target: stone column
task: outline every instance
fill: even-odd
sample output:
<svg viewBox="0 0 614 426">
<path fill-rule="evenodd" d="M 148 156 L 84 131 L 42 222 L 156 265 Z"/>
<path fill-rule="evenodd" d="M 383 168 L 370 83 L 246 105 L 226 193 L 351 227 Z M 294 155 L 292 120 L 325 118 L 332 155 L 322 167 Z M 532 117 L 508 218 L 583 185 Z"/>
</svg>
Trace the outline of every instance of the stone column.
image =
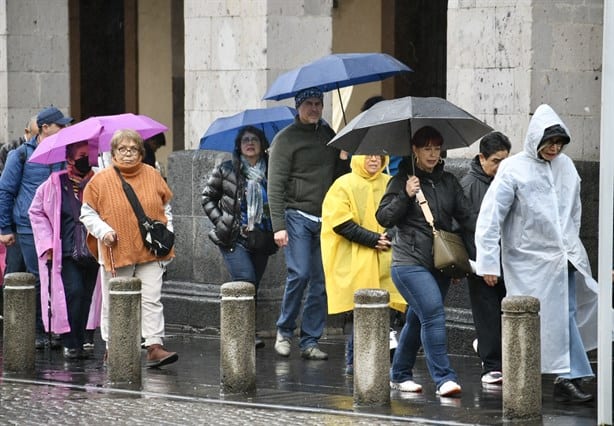
<svg viewBox="0 0 614 426">
<path fill-rule="evenodd" d="M 36 305 L 35 276 L 29 273 L 10 273 L 5 276 L 3 291 L 4 298 L 3 305 L 3 367 L 5 372 L 32 372 L 35 368 L 35 319 Z"/>
<path fill-rule="evenodd" d="M 389 372 L 390 367 L 389 336 L 389 295 L 387 291 L 378 289 L 362 289 L 354 293 L 354 375 L 353 382 L 354 404 L 358 406 L 381 406 L 390 404 L 390 395 Z"/>
<path fill-rule="evenodd" d="M 110 300 L 109 309 L 112 314 L 109 317 L 109 333 L 108 364 L 111 383 L 127 383 L 140 387 L 141 383 L 141 286 L 141 281 L 137 278 L 118 277 L 110 279 Z"/>
<path fill-rule="evenodd" d="M 255 357 L 255 288 L 252 283 L 238 281 L 223 284 L 221 288 L 221 305 L 220 312 L 221 316 L 220 363 L 221 394 L 235 394 L 240 393 L 247 394 L 255 392 L 256 388 Z"/>
<path fill-rule="evenodd" d="M 503 415 L 505 419 L 515 420 L 541 418 L 542 389 L 541 384 L 541 356 L 540 333 L 540 320 L 539 316 L 540 304 L 538 299 L 528 296 L 510 296 L 503 299 L 502 304 L 502 366 L 504 378 L 503 385 Z"/>
</svg>

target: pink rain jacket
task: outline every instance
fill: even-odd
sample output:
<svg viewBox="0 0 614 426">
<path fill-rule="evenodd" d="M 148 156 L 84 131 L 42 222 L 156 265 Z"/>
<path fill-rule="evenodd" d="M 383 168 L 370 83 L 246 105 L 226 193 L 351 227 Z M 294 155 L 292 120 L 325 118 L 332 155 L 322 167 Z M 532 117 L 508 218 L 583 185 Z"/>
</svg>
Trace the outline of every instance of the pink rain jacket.
<svg viewBox="0 0 614 426">
<path fill-rule="evenodd" d="M 64 170 L 52 174 L 37 190 L 29 210 L 29 215 L 33 231 L 38 260 L 39 274 L 40 275 L 42 320 L 46 331 L 49 331 L 47 310 L 49 295 L 49 276 L 46 253 L 49 249 L 53 250 L 51 281 L 51 332 L 59 334 L 70 332 L 64 289 L 61 275 L 62 261 L 62 247 L 60 238 L 61 216 L 61 204 L 62 198 L 60 180 L 60 175 L 68 173 Z M 99 326 L 101 303 L 100 274 L 96 283 L 89 314 L 87 328 L 94 329 Z"/>
</svg>

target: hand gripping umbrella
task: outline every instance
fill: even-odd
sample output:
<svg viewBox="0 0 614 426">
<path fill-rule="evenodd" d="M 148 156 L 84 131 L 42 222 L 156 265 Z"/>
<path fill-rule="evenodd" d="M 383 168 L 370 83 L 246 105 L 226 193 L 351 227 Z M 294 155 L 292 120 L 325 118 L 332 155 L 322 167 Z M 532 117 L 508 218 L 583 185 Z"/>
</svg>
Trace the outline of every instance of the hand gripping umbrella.
<svg viewBox="0 0 614 426">
<path fill-rule="evenodd" d="M 411 154 L 410 141 L 415 132 L 425 126 L 432 126 L 442 134 L 444 141 L 443 148 L 447 150 L 469 146 L 493 129 L 482 121 L 445 99 L 433 97 L 426 98 L 416 97 L 406 97 L 397 99 L 382 101 L 357 116 L 332 139 L 328 144 L 355 154 L 373 154 L 406 156 Z"/>
<path fill-rule="evenodd" d="M 308 88 L 317 87 L 324 92 L 336 89 L 341 102 L 340 88 L 360 84 L 382 80 L 401 73 L 412 71 L 409 67 L 391 56 L 383 53 L 346 53 L 344 54 L 332 54 L 319 59 L 280 75 L 273 83 L 264 96 L 264 100 L 279 100 L 293 97 L 300 91 Z M 341 103 L 345 123 L 345 112 Z"/>
<path fill-rule="evenodd" d="M 248 109 L 234 115 L 216 119 L 209 127 L 203 136 L 200 141 L 200 149 L 214 150 L 218 151 L 231 152 L 234 150 L 234 145 L 235 139 L 241 129 L 247 126 L 253 126 L 262 130 L 270 144 L 277 132 L 292 123 L 297 113 L 295 109 L 285 106 L 266 108 L 256 109 Z"/>
</svg>

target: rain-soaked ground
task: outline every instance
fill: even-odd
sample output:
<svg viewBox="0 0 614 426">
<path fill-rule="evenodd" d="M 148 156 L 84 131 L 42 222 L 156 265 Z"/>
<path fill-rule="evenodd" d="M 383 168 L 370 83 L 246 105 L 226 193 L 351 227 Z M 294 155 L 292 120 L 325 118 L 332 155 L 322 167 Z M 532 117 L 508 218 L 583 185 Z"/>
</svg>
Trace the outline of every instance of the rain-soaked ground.
<svg viewBox="0 0 614 426">
<path fill-rule="evenodd" d="M 83 391 L 84 398 L 110 398 L 136 396 L 180 397 L 187 400 L 213 400 L 241 406 L 246 404 L 264 408 L 280 408 L 296 410 L 364 413 L 375 417 L 374 423 L 379 423 L 386 418 L 392 420 L 408 420 L 428 424 L 503 424 L 502 414 L 501 387 L 496 385 L 484 386 L 479 381 L 480 364 L 478 356 L 451 356 L 452 366 L 457 370 L 463 390 L 461 398 L 443 398 L 435 395 L 435 388 L 428 375 L 423 357 L 419 357 L 414 379 L 425 386 L 421 394 L 391 393 L 391 407 L 367 408 L 353 408 L 352 378 L 344 375 L 344 341 L 340 335 L 321 339 L 321 348 L 329 353 L 329 361 L 308 361 L 301 359 L 296 343 L 289 358 L 278 357 L 273 351 L 273 339 L 265 339 L 266 348 L 256 350 L 257 390 L 254 396 L 220 396 L 219 337 L 171 328 L 165 341 L 167 349 L 179 352 L 179 362 L 161 369 L 143 369 L 142 389 L 112 386 L 108 381 L 107 369 L 102 364 L 103 346 L 98 336 L 93 359 L 66 362 L 59 350 L 37 351 L 36 372 L 28 376 L 5 373 L 0 381 L 0 392 L 3 383 L 32 383 L 44 385 L 55 384 L 65 389 L 70 388 Z M 554 402 L 552 396 L 552 376 L 543 376 L 542 420 L 523 424 L 570 425 L 594 425 L 596 421 L 596 402 L 586 405 L 568 405 Z M 585 390 L 596 393 L 595 382 L 585 385 Z"/>
</svg>

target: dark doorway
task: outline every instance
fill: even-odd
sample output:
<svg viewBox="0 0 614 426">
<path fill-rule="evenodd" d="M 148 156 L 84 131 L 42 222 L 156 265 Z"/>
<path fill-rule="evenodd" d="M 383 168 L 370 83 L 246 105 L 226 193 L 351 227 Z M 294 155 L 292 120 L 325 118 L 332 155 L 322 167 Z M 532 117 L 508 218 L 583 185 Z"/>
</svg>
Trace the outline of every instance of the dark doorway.
<svg viewBox="0 0 614 426">
<path fill-rule="evenodd" d="M 419 96 L 429 96 L 446 97 L 446 78 L 447 0 L 385 0 L 382 4 L 383 26 L 383 51 L 388 52 L 412 68 L 414 72 L 400 77 L 395 77 L 393 84 L 385 88 L 394 92 L 385 94 L 388 97 Z"/>
<path fill-rule="evenodd" d="M 74 117 L 79 119 L 95 115 L 106 115 L 127 112 L 136 112 L 137 104 L 136 66 L 137 62 L 136 47 L 136 0 L 70 0 L 71 80 L 71 110 Z"/>
</svg>

